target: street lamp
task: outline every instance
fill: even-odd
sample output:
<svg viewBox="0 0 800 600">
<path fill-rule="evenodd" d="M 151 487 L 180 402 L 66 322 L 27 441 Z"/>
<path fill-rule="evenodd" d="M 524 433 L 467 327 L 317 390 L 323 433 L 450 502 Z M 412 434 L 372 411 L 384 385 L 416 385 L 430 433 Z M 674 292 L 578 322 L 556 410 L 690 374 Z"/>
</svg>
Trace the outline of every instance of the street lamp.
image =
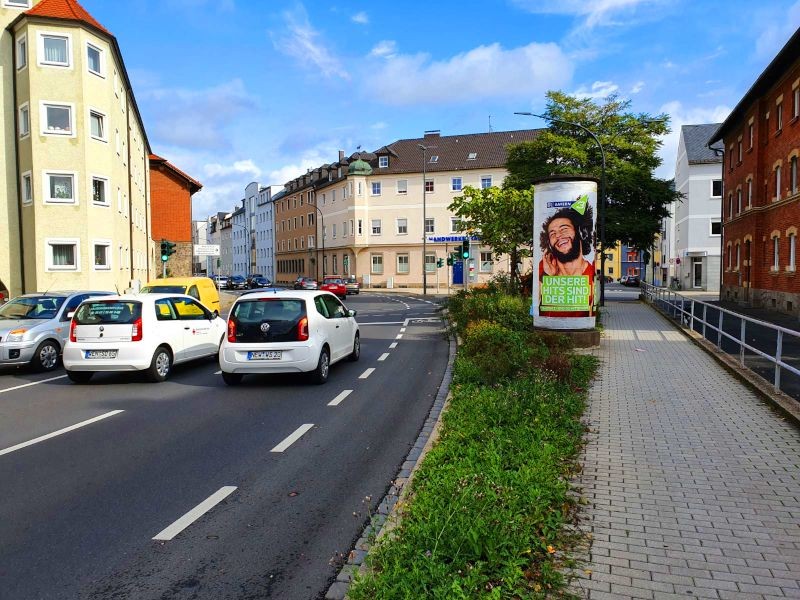
<svg viewBox="0 0 800 600">
<path fill-rule="evenodd" d="M 605 293 L 605 257 L 606 255 L 605 232 L 606 201 L 605 192 L 606 178 L 605 174 L 606 166 L 606 162 L 604 150 L 599 140 L 595 134 L 583 125 L 573 122 L 528 112 L 515 112 L 516 115 L 529 116 L 536 117 L 551 122 L 561 123 L 573 126 L 579 128 L 587 133 L 597 145 L 600 150 L 602 162 L 601 168 L 600 209 L 599 213 L 600 229 L 600 244 L 602 248 L 601 259 L 600 300 L 599 305 L 604 307 Z"/>
<path fill-rule="evenodd" d="M 321 227 L 323 228 L 321 229 L 322 233 L 321 237 L 322 241 L 322 279 L 324 282 L 325 274 L 325 235 L 324 220 L 324 216 L 322 212 L 316 204 L 316 199 L 312 205 L 320 215 Z"/>
<path fill-rule="evenodd" d="M 422 144 L 417 144 L 419 148 L 423 150 L 423 231 L 423 261 L 422 265 L 423 279 L 423 295 L 427 295 L 427 267 L 426 260 L 427 256 L 426 233 L 426 173 L 427 153 L 428 147 Z"/>
</svg>

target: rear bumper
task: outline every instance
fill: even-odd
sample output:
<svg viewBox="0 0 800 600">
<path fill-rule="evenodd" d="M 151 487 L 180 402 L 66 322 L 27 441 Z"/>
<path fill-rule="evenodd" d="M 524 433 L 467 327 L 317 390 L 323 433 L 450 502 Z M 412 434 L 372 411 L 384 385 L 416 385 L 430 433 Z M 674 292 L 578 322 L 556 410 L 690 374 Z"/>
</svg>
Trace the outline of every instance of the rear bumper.
<svg viewBox="0 0 800 600">
<path fill-rule="evenodd" d="M 150 367 L 154 350 L 144 347 L 133 349 L 124 347 L 130 345 L 129 341 L 118 345 L 110 344 L 99 347 L 88 344 L 75 343 L 73 346 L 70 342 L 65 348 L 63 355 L 63 364 L 66 370 L 75 371 L 107 372 L 122 371 L 137 371 L 144 370 Z M 113 359 L 86 359 L 85 350 L 112 350 L 117 349 L 117 357 Z"/>
<path fill-rule="evenodd" d="M 266 348 L 262 345 L 254 344 L 232 344 L 224 343 L 219 353 L 219 364 L 222 371 L 228 373 L 285 373 L 308 372 L 316 368 L 319 357 L 319 350 L 313 345 L 279 347 L 278 343 L 274 347 Z M 281 350 L 282 356 L 281 360 L 248 360 L 248 351 Z"/>
</svg>

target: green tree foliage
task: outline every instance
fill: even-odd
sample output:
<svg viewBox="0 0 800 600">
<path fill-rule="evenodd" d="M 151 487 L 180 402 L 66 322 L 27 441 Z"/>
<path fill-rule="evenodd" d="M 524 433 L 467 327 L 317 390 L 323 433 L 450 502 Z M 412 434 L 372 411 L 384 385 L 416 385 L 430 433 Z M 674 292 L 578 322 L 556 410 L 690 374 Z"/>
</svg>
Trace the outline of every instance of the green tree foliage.
<svg viewBox="0 0 800 600">
<path fill-rule="evenodd" d="M 601 104 L 590 99 L 575 98 L 561 92 L 551 91 L 547 95 L 546 117 L 580 124 L 592 131 L 602 144 L 606 157 L 606 239 L 610 244 L 619 240 L 639 249 L 650 248 L 663 218 L 668 215 L 670 202 L 682 198 L 670 181 L 654 177 L 653 172 L 662 162 L 657 153 L 662 143 L 658 136 L 669 133 L 668 115 L 652 116 L 627 112 L 631 102 L 611 95 Z M 510 174 L 503 185 L 508 188 L 527 191 L 535 180 L 554 174 L 576 174 L 601 176 L 601 153 L 593 139 L 578 127 L 553 120 L 534 140 L 510 146 L 507 165 Z"/>
<path fill-rule="evenodd" d="M 491 247 L 496 255 L 508 254 L 510 259 L 511 282 L 518 282 L 517 264 L 523 258 L 531 255 L 533 196 L 532 189 L 516 189 L 508 187 L 501 188 L 493 187 L 478 189 L 468 186 L 463 189 L 463 195 L 455 197 L 448 208 L 459 218 L 459 231 L 479 234 L 482 243 Z"/>
</svg>

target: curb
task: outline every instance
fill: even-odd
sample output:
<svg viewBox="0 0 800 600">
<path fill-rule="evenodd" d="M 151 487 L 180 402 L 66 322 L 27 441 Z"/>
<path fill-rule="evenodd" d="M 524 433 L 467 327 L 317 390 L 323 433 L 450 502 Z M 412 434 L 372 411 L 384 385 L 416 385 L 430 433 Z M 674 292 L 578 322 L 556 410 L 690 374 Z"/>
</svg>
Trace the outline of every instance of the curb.
<svg viewBox="0 0 800 600">
<path fill-rule="evenodd" d="M 329 587 L 324 600 L 346 600 L 352 580 L 357 573 L 367 571 L 365 560 L 370 550 L 381 538 L 389 533 L 399 522 L 399 507 L 411 491 L 408 483 L 413 479 L 414 474 L 429 450 L 438 438 L 442 414 L 450 399 L 450 387 L 453 375 L 453 367 L 457 345 L 456 341 L 451 334 L 447 365 L 432 407 L 414 445 L 407 455 L 389 489 L 379 505 L 375 513 L 350 552 L 346 563 L 338 573 L 335 582 Z"/>
</svg>

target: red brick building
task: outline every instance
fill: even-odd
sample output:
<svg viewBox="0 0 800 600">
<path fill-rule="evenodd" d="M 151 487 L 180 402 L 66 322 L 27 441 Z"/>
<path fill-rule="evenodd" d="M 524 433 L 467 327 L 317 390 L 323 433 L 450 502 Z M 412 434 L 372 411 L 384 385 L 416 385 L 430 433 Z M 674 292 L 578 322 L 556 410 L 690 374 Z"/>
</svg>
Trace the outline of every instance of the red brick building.
<svg viewBox="0 0 800 600">
<path fill-rule="evenodd" d="M 800 189 L 798 185 L 798 157 L 800 153 L 800 30 L 799 28 L 755 82 L 708 143 L 724 141 L 722 221 L 723 230 L 721 298 L 753 306 L 765 307 L 800 316 L 800 277 L 797 273 L 797 233 L 800 226 Z"/>
<path fill-rule="evenodd" d="M 158 244 L 162 239 L 176 243 L 176 254 L 171 257 L 168 263 L 168 268 L 172 276 L 191 276 L 193 260 L 192 233 L 192 209 L 191 205 L 192 195 L 202 189 L 202 185 L 165 159 L 154 154 L 149 154 L 152 239 Z"/>
</svg>

